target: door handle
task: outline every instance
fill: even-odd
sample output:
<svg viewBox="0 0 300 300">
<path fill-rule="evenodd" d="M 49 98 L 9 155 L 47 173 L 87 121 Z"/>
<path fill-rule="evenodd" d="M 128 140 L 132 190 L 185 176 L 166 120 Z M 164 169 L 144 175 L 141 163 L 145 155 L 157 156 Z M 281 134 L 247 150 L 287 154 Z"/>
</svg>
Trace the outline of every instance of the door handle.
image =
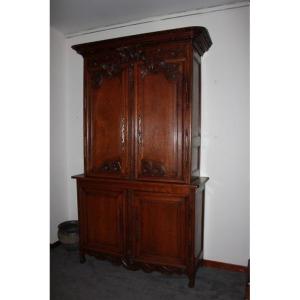
<svg viewBox="0 0 300 300">
<path fill-rule="evenodd" d="M 123 117 L 121 117 L 120 125 L 121 129 L 121 148 L 123 153 L 125 150 L 125 135 L 126 131 L 125 126 L 125 118 Z"/>
<path fill-rule="evenodd" d="M 143 145 L 142 144 L 142 119 L 140 115 L 138 117 L 138 122 L 137 137 L 139 146 Z"/>
</svg>

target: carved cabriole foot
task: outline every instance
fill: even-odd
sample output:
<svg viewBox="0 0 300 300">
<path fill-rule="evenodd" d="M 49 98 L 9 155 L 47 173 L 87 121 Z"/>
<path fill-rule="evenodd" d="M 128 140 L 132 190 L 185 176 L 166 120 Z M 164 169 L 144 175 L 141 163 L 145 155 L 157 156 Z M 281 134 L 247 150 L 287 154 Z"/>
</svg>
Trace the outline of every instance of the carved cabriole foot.
<svg viewBox="0 0 300 300">
<path fill-rule="evenodd" d="M 190 288 L 194 288 L 195 284 L 195 273 L 193 273 L 193 274 L 188 276 L 189 280 L 189 284 L 188 285 Z"/>
<path fill-rule="evenodd" d="M 195 280 L 198 264 L 199 263 L 195 263 L 195 259 L 194 258 L 191 262 L 191 265 L 187 273 L 187 275 L 189 279 L 189 281 L 188 285 L 190 288 L 194 288 L 195 284 Z"/>
<path fill-rule="evenodd" d="M 202 259 L 197 259 L 197 261 L 193 268 L 191 270 L 187 275 L 189 279 L 189 284 L 187 285 L 191 288 L 194 288 L 195 284 L 195 280 L 198 268 L 200 267 L 202 263 Z"/>
<path fill-rule="evenodd" d="M 79 256 L 80 262 L 82 264 L 86 262 L 85 254 L 81 252 Z"/>
</svg>

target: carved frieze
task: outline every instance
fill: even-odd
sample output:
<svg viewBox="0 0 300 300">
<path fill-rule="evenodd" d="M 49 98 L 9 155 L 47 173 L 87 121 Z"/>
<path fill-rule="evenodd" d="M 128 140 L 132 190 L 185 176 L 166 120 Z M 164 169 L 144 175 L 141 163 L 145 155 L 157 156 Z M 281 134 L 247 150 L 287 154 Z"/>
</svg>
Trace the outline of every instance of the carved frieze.
<svg viewBox="0 0 300 300">
<path fill-rule="evenodd" d="M 146 59 L 145 54 L 143 49 L 138 46 L 134 47 L 121 47 L 116 49 L 117 54 L 120 58 L 120 62 L 122 63 L 126 63 L 140 61 L 145 61 Z"/>
<path fill-rule="evenodd" d="M 156 62 L 157 61 L 153 61 L 151 62 L 147 62 L 142 65 L 141 70 L 141 77 L 144 78 L 147 74 L 152 73 L 158 73 L 163 72 L 167 79 L 170 80 L 176 80 L 180 79 L 182 74 L 180 71 L 179 64 L 173 64 L 164 62 L 166 61 L 162 61 Z"/>
<path fill-rule="evenodd" d="M 167 48 L 162 47 L 144 48 L 138 45 L 133 47 L 120 47 L 111 51 L 100 52 L 90 57 L 86 58 L 87 62 L 87 66 L 89 70 L 97 69 L 103 64 L 125 64 L 138 62 L 145 62 L 154 61 L 158 62 L 163 61 L 167 59 L 177 58 L 181 58 L 185 57 L 185 47 Z"/>
<path fill-rule="evenodd" d="M 122 70 L 124 66 L 138 62 L 142 62 L 142 68 L 141 72 L 142 78 L 150 73 L 154 73 L 163 72 L 168 80 L 176 80 L 180 78 L 181 72 L 179 68 L 179 64 L 167 63 L 165 59 L 184 57 L 185 47 L 171 48 L 167 48 L 161 47 L 155 48 L 143 48 L 139 46 L 133 47 L 120 47 L 112 51 L 95 54 L 93 57 L 86 57 L 87 68 L 91 76 L 92 84 L 94 88 L 100 87 L 104 78 L 110 78 L 119 74 Z"/>
<path fill-rule="evenodd" d="M 138 61 L 145 61 L 146 59 L 144 51 L 140 47 L 136 46 L 134 47 L 121 47 L 108 52 L 100 52 L 96 54 L 92 57 L 88 57 L 87 60 L 87 66 L 90 71 L 92 71 L 100 68 L 104 64 L 116 65 L 120 65 L 137 62 Z"/>
<path fill-rule="evenodd" d="M 114 76 L 115 76 L 120 73 L 121 69 L 117 64 L 102 64 L 95 70 L 91 71 L 91 74 L 92 84 L 94 88 L 100 87 L 102 82 L 103 78 L 111 78 Z"/>
<path fill-rule="evenodd" d="M 177 47 L 172 48 L 162 47 L 158 47 L 148 48 L 146 51 L 147 54 L 145 55 L 148 57 L 154 58 L 156 60 L 172 59 L 176 58 L 176 59 L 185 57 L 186 55 L 186 50 L 185 46 L 179 45 L 175 46 Z"/>
</svg>

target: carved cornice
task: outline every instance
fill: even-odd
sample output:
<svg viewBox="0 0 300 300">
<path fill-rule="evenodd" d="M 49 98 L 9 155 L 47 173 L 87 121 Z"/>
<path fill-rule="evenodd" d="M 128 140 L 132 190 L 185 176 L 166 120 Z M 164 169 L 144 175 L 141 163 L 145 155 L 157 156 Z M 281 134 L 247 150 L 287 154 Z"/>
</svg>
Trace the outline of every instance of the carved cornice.
<svg viewBox="0 0 300 300">
<path fill-rule="evenodd" d="M 212 44 L 212 42 L 209 34 L 206 28 L 202 27 L 199 27 L 195 29 L 194 33 L 193 42 L 193 46 L 195 47 L 201 57 L 206 51 L 208 51 Z"/>
<path fill-rule="evenodd" d="M 125 37 L 118 38 L 83 44 L 77 45 L 72 46 L 73 49 L 85 57 L 93 55 L 103 51 L 110 51 L 113 49 L 125 47 L 131 47 L 138 44 L 142 47 L 147 46 L 156 46 L 160 47 L 163 43 L 191 42 L 195 44 L 195 46 L 201 55 L 208 50 L 212 43 L 208 32 L 205 27 L 194 26 L 196 27 L 190 27 L 168 30 L 150 33 L 136 35 Z"/>
</svg>

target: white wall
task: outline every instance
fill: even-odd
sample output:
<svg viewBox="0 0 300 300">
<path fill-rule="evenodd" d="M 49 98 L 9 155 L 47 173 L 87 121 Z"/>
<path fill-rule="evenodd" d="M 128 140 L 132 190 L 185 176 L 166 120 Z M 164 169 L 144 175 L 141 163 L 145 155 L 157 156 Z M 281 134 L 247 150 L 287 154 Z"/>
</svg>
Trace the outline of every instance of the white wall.
<svg viewBox="0 0 300 300">
<path fill-rule="evenodd" d="M 66 126 L 67 122 L 66 115 L 66 99 L 66 44 L 64 36 L 52 27 L 50 30 L 50 40 L 51 44 L 50 53 L 50 128 L 50 210 L 50 242 L 52 243 L 57 240 L 57 224 L 69 218 L 68 193 L 68 184 L 66 163 L 67 159 L 66 144 Z"/>
<path fill-rule="evenodd" d="M 249 254 L 249 7 L 242 7 L 233 9 L 153 22 L 88 34 L 67 39 L 67 122 L 66 126 L 67 156 L 67 180 L 69 217 L 77 219 L 76 189 L 75 180 L 70 179 L 71 175 L 83 173 L 83 130 L 82 126 L 83 70 L 82 58 L 71 49 L 71 45 L 87 42 L 141 33 L 188 26 L 205 26 L 210 33 L 213 43 L 212 47 L 203 57 L 202 88 L 202 131 L 203 135 L 202 139 L 201 176 L 210 176 L 210 180 L 207 184 L 204 257 L 206 259 L 242 265 L 246 265 Z"/>
</svg>

